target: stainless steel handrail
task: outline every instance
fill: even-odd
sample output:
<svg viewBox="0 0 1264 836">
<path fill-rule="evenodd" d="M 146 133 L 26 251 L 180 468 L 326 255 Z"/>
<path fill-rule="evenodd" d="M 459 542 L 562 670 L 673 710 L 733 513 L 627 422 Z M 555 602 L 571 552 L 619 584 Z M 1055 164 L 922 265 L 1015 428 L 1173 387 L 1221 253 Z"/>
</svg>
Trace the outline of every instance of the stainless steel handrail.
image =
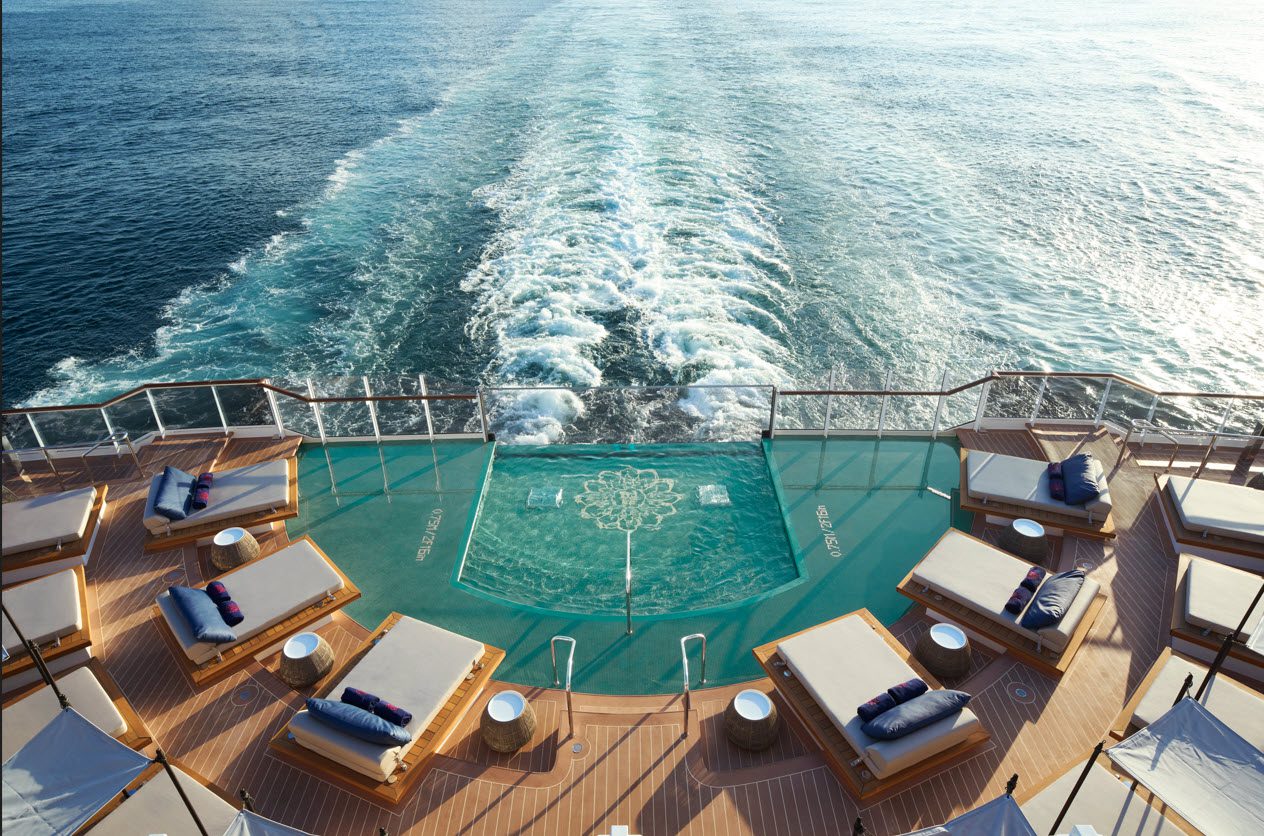
<svg viewBox="0 0 1264 836">
<path fill-rule="evenodd" d="M 556 635 L 550 639 L 550 653 L 552 661 L 555 688 L 561 684 L 559 679 L 556 652 L 556 643 L 560 641 L 568 642 L 569 646 L 566 670 L 565 689 L 569 724 L 570 736 L 574 737 L 575 729 L 573 714 L 572 683 L 574 652 L 576 648 L 576 640 L 570 636 Z"/>
<path fill-rule="evenodd" d="M 631 531 L 626 531 L 625 586 L 626 635 L 632 635 L 633 631 L 632 620 L 631 597 L 632 576 L 631 557 Z"/>
<path fill-rule="evenodd" d="M 701 678 L 700 685 L 706 685 L 706 636 L 702 633 L 695 633 L 680 638 L 683 678 L 683 705 L 684 717 L 682 738 L 688 736 L 689 715 L 691 708 L 690 678 L 687 648 L 689 642 L 696 639 L 701 640 L 702 644 L 701 665 Z"/>
<path fill-rule="evenodd" d="M 1194 472 L 1195 479 L 1201 475 L 1208 463 L 1218 441 L 1222 439 L 1264 440 L 1264 436 L 1255 434 L 1227 432 L 1222 431 L 1188 430 L 1158 425 L 1147 419 L 1131 419 L 1117 461 L 1117 466 L 1127 456 L 1128 444 L 1135 431 L 1143 434 L 1152 433 L 1162 436 L 1174 446 L 1164 472 L 1170 472 L 1178 455 L 1181 443 L 1177 436 L 1192 438 L 1207 438 L 1206 450 Z"/>
<path fill-rule="evenodd" d="M 138 472 L 143 476 L 148 475 L 144 470 L 140 462 L 138 454 L 128 432 L 119 430 L 112 432 L 109 436 L 95 443 L 80 455 L 80 460 L 85 460 L 88 455 L 106 444 L 110 444 L 114 447 L 115 455 L 121 455 L 120 445 L 126 444 Z"/>
</svg>

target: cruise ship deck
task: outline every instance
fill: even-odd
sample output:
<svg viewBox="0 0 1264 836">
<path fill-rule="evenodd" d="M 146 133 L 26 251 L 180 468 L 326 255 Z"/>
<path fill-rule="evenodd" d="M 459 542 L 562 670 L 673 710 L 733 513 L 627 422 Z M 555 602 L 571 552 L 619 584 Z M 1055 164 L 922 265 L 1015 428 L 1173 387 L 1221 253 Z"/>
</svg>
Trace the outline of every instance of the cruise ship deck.
<svg viewBox="0 0 1264 836">
<path fill-rule="evenodd" d="M 976 643 L 969 673 L 943 684 L 972 692 L 971 707 L 991 735 L 987 743 L 871 804 L 860 805 L 839 782 L 806 732 L 783 705 L 779 737 L 769 749 L 755 754 L 735 747 L 724 737 L 723 709 L 742 685 L 695 689 L 686 715 L 682 695 L 626 696 L 574 693 L 574 730 L 569 727 L 564 692 L 553 688 L 524 688 L 539 717 L 533 739 L 514 755 L 495 754 L 479 741 L 479 710 L 501 685 L 493 681 L 402 803 L 390 809 L 274 756 L 268 743 L 316 688 L 293 690 L 278 677 L 279 652 L 252 661 L 243 669 L 207 687 L 195 688 L 179 663 L 153 605 L 155 596 L 172 584 L 203 585 L 208 547 L 191 545 L 146 552 L 142 518 L 149 482 L 126 457 L 59 460 L 65 486 L 108 484 L 109 507 L 88 572 L 88 611 L 99 657 L 166 753 L 208 780 L 228 799 L 246 788 L 260 813 L 314 834 L 506 834 L 604 834 L 620 823 L 641 834 L 835 834 L 849 832 L 859 815 L 868 834 L 896 834 L 941 822 L 1002 794 L 1011 775 L 1019 775 L 1018 799 L 1081 761 L 1106 732 L 1168 641 L 1178 562 L 1163 522 L 1154 476 L 1168 463 L 1162 446 L 1136 447 L 1115 467 L 1124 439 L 1111 432 L 1040 424 L 1024 429 L 956 430 L 964 447 L 1053 461 L 1082 450 L 1092 451 L 1109 472 L 1116 537 L 1108 540 L 1071 535 L 1054 538 L 1045 565 L 1053 571 L 1081 566 L 1107 593 L 1106 602 L 1065 675 L 1057 679 L 1009 654 Z M 168 464 L 196 474 L 203 467 L 229 468 L 293 455 L 301 438 L 232 437 L 216 433 L 158 438 L 140 448 L 140 463 L 149 474 Z M 349 657 L 370 632 L 341 611 L 319 630 L 340 660 Z M 5 491 L 24 497 L 61 489 L 40 462 L 28 462 L 22 476 L 6 468 Z M 890 629 L 909 650 L 934 621 L 914 604 Z M 1237 450 L 1212 455 L 1202 479 L 1246 481 L 1231 469 Z M 971 533 L 994 542 L 1001 528 L 976 514 Z M 261 541 L 265 552 L 288 541 L 284 524 L 276 523 Z M 1177 454 L 1172 472 L 1192 472 L 1202 453 Z M 772 692 L 766 677 L 752 686 Z"/>
</svg>

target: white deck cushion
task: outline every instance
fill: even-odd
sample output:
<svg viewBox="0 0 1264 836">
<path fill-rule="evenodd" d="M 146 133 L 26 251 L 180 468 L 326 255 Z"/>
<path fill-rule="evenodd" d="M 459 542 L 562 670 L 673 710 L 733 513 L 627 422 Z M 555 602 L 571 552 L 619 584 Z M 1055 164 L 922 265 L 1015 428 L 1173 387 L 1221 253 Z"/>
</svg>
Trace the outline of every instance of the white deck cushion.
<svg viewBox="0 0 1264 836">
<path fill-rule="evenodd" d="M 39 644 L 72 634 L 83 628 L 79 591 L 78 575 L 70 569 L 11 587 L 4 591 L 4 603 L 27 639 Z M 15 656 L 22 646 L 16 631 L 7 618 L 3 620 L 3 647 Z"/>
<path fill-rule="evenodd" d="M 150 777 L 134 794 L 106 816 L 91 832 L 95 836 L 145 836 L 149 834 L 164 834 L 168 836 L 199 836 L 199 831 L 165 770 Z M 181 785 L 209 834 L 223 834 L 236 817 L 237 808 L 220 797 L 177 767 L 173 767 Z"/>
<path fill-rule="evenodd" d="M 1148 793 L 1143 787 L 1140 795 L 1133 791 L 1131 782 L 1120 781 L 1099 762 L 1089 772 L 1059 828 L 1059 833 L 1066 834 L 1077 824 L 1091 825 L 1101 836 L 1183 836 L 1184 832 L 1143 800 Z M 1035 831 L 1041 834 L 1048 833 L 1083 770 L 1083 762 L 1075 764 L 1054 782 L 1020 807 Z"/>
<path fill-rule="evenodd" d="M 888 688 L 919 675 L 887 644 L 884 638 L 859 615 L 852 615 L 817 627 L 779 643 L 778 652 L 821 708 L 840 730 L 849 743 L 863 758 L 877 777 L 885 778 L 963 741 L 980 727 L 977 718 L 968 708 L 896 740 L 876 741 L 861 730 L 863 723 L 856 713 L 857 707 Z"/>
<path fill-rule="evenodd" d="M 343 588 L 343 581 L 335 569 L 308 540 L 299 540 L 273 553 L 257 559 L 220 578 L 232 599 L 240 605 L 244 620 L 233 627 L 238 641 L 216 645 L 197 641 L 184 617 L 166 590 L 156 598 L 167 622 L 189 658 L 197 663 L 208 661 L 221 652 L 252 637 Z"/>
<path fill-rule="evenodd" d="M 3 556 L 54 546 L 65 546 L 81 538 L 85 533 L 97 493 L 95 488 L 87 487 L 74 490 L 4 503 L 2 513 Z"/>
<path fill-rule="evenodd" d="M 328 699 L 338 700 L 346 687 L 360 688 L 412 713 L 413 720 L 405 727 L 412 735 L 412 743 L 405 746 L 383 746 L 362 741 L 319 722 L 305 710 L 299 711 L 288 726 L 298 743 L 356 771 L 384 782 L 393 773 L 397 765 L 464 680 L 486 649 L 482 643 L 410 617 L 404 617 L 329 691 Z"/>
<path fill-rule="evenodd" d="M 1264 491 L 1237 485 L 1180 476 L 1167 476 L 1166 488 L 1186 529 L 1205 534 L 1212 534 L 1257 543 L 1264 543 Z"/>
<path fill-rule="evenodd" d="M 1031 564 L 951 528 L 914 569 L 911 576 L 912 581 L 987 618 L 999 626 L 1056 650 L 1065 649 L 1101 587 L 1096 581 L 1088 577 L 1067 611 L 1057 624 L 1035 631 L 1020 626 L 1021 614 L 1016 616 L 1005 611 L 1004 605 L 1026 575 Z"/>
<path fill-rule="evenodd" d="M 1264 580 L 1261 576 L 1203 558 L 1192 557 L 1189 562 L 1186 578 L 1185 620 L 1192 625 L 1226 636 L 1236 628 Z M 1243 642 L 1249 637 L 1264 615 L 1264 599 L 1256 607 L 1238 638 Z"/>
<path fill-rule="evenodd" d="M 144 524 L 151 533 L 159 534 L 191 528 L 258 512 L 284 508 L 288 502 L 288 460 L 281 459 L 214 473 L 209 505 L 200 511 L 193 511 L 184 520 L 172 521 L 154 512 L 154 505 L 161 473 L 152 479 L 144 513 Z"/>
<path fill-rule="evenodd" d="M 62 710 L 50 686 L 45 686 L 5 708 L 2 713 L 2 734 L 0 738 L 0 761 L 6 760 L 23 746 Z M 112 736 L 117 737 L 127 732 L 128 725 L 89 667 L 80 667 L 55 679 L 59 688 L 77 711 L 96 726 Z"/>
<path fill-rule="evenodd" d="M 1069 505 L 1062 500 L 1054 499 L 1049 491 L 1048 462 L 1036 460 L 972 450 L 967 453 L 966 469 L 968 494 L 971 498 L 1045 510 L 1050 512 L 1100 521 L 1110 512 L 1112 506 L 1105 474 L 1097 481 L 1101 494 L 1094 500 L 1083 505 Z"/>
<path fill-rule="evenodd" d="M 1229 727 L 1253 745 L 1264 750 L 1264 695 L 1219 673 L 1210 683 L 1199 702 Z M 1143 728 L 1169 711 L 1188 673 L 1194 675 L 1190 696 L 1196 693 L 1208 670 L 1207 666 L 1172 654 L 1167 659 L 1133 713 L 1132 722 Z"/>
</svg>

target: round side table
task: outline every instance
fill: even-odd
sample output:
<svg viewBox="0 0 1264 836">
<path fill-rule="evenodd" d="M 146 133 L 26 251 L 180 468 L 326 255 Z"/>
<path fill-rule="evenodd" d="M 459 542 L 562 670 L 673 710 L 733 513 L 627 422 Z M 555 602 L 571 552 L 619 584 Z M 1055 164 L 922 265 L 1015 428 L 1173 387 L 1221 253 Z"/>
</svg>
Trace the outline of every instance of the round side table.
<svg viewBox="0 0 1264 836">
<path fill-rule="evenodd" d="M 1043 526 L 1032 520 L 1019 518 L 1013 521 L 1011 525 L 1003 529 L 998 542 L 1002 549 L 1026 560 L 1037 563 L 1043 562 L 1047 552 L 1047 536 Z"/>
<path fill-rule="evenodd" d="M 498 693 L 489 700 L 481 718 L 480 731 L 484 742 L 493 750 L 503 753 L 515 752 L 530 741 L 536 729 L 536 714 L 525 696 L 516 691 L 507 690 Z"/>
<path fill-rule="evenodd" d="M 287 641 L 283 647 L 278 676 L 290 687 L 300 689 L 314 684 L 332 669 L 334 661 L 333 649 L 325 639 L 316 633 L 304 632 L 296 635 Z"/>
<path fill-rule="evenodd" d="M 779 718 L 775 705 L 767 694 L 758 690 L 749 689 L 738 692 L 725 710 L 724 719 L 725 732 L 729 740 L 739 747 L 754 751 L 767 749 L 776 740 L 779 723 Z"/>
<path fill-rule="evenodd" d="M 229 570 L 248 562 L 258 557 L 260 552 L 260 547 L 256 539 L 244 528 L 235 527 L 222 530 L 213 537 L 210 560 L 213 567 L 221 572 Z"/>
<path fill-rule="evenodd" d="M 966 675 L 970 669 L 971 659 L 970 642 L 964 631 L 954 625 L 938 622 L 919 638 L 915 650 L 916 656 L 934 676 L 952 679 L 958 679 Z"/>
</svg>

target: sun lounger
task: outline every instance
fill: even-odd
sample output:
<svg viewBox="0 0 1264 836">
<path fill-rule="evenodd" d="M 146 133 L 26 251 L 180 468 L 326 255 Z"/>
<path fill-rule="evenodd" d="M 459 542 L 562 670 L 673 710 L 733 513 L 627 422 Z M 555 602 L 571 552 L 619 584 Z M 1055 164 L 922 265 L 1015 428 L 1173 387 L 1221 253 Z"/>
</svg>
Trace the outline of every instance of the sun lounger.
<svg viewBox="0 0 1264 836">
<path fill-rule="evenodd" d="M 5 760 L 23 746 L 62 709 L 51 688 L 46 685 L 21 699 L 6 704 L 0 716 L 2 731 L 0 738 L 0 761 Z M 101 684 L 87 667 L 82 667 L 56 678 L 58 687 L 80 713 L 97 727 L 116 738 L 122 737 L 128 730 L 127 722 Z"/>
<path fill-rule="evenodd" d="M 1107 538 L 1115 536 L 1113 519 L 1110 515 L 1112 504 L 1106 477 L 1102 474 L 1097 481 L 1101 492 L 1096 499 L 1082 505 L 1070 505 L 1053 497 L 1049 492 L 1048 462 L 962 448 L 961 480 L 963 509 L 1007 518 L 1028 517 L 1044 523 L 1047 528 L 1068 530 L 1081 535 Z"/>
<path fill-rule="evenodd" d="M 142 834 L 165 834 L 169 836 L 198 836 L 197 826 L 170 778 L 161 767 L 151 768 L 146 781 L 128 797 L 113 805 L 88 831 L 93 836 L 138 836 Z M 191 775 L 187 769 L 173 765 L 173 769 L 185 793 L 209 835 L 223 834 L 237 816 L 238 808 L 212 791 L 204 780 Z"/>
<path fill-rule="evenodd" d="M 921 678 L 934 690 L 941 686 L 867 610 L 860 610 L 760 647 L 753 651 L 784 699 L 812 733 L 834 771 L 860 798 L 868 800 L 897 788 L 897 783 L 918 777 L 928 769 L 952 759 L 989 738 L 969 707 L 896 740 L 877 740 L 864 733 L 857 707 L 895 684 L 914 678 Z M 860 772 L 858 761 L 872 774 L 868 778 Z"/>
<path fill-rule="evenodd" d="M 1180 554 L 1171 625 L 1172 646 L 1175 651 L 1208 664 L 1212 662 L 1226 637 L 1236 629 L 1264 580 L 1260 575 L 1188 554 Z M 1257 683 L 1264 682 L 1264 653 L 1245 644 L 1259 627 L 1264 616 L 1264 599 L 1253 610 L 1224 663 L 1225 669 Z"/>
<path fill-rule="evenodd" d="M 233 526 L 249 528 L 262 526 L 297 515 L 297 459 L 290 458 L 265 462 L 215 473 L 209 505 L 204 509 L 192 512 L 182 520 L 173 521 L 155 512 L 154 508 L 162 475 L 158 474 L 152 479 L 144 513 L 143 522 L 151 537 L 145 548 L 150 551 L 190 542 L 211 536 L 222 528 Z"/>
<path fill-rule="evenodd" d="M 1086 577 L 1079 592 L 1058 623 L 1038 630 L 1021 627 L 1021 617 L 1005 611 L 1004 606 L 1010 595 L 1024 578 L 1031 564 L 960 531 L 950 528 L 898 586 L 900 592 L 931 609 L 944 614 L 1057 674 L 1064 672 L 1105 599 L 1096 581 Z"/>
<path fill-rule="evenodd" d="M 89 487 L 3 503 L 3 582 L 9 584 L 44 576 L 87 562 L 105 506 L 106 486 L 99 488 Z"/>
<path fill-rule="evenodd" d="M 1174 475 L 1156 475 L 1155 480 L 1159 495 L 1159 503 L 1175 551 L 1204 557 L 1235 566 L 1257 570 L 1264 569 L 1264 491 L 1202 478 L 1192 478 Z"/>
<path fill-rule="evenodd" d="M 236 641 L 218 644 L 197 641 L 184 616 L 166 590 L 156 598 L 157 607 L 168 628 L 168 633 L 190 664 L 190 673 L 196 684 L 201 684 L 240 661 L 283 641 L 286 636 L 327 616 L 340 607 L 359 597 L 360 593 L 309 537 L 305 537 L 285 547 L 223 574 L 215 578 L 225 584 L 233 600 L 239 604 L 245 620 L 232 627 Z M 272 629 L 284 624 L 281 630 Z"/>
<path fill-rule="evenodd" d="M 91 638 L 87 613 L 86 585 L 83 567 L 77 567 L 11 586 L 4 590 L 5 605 L 25 637 L 39 646 L 51 672 L 55 674 L 88 661 L 91 657 Z M 22 645 L 17 631 L 7 618 L 3 618 L 3 647 L 12 657 L 3 666 L 3 692 L 8 693 L 39 680 L 40 676 L 33 660 Z"/>
<path fill-rule="evenodd" d="M 1100 762 L 1090 769 L 1071 806 L 1062 820 L 1058 833 L 1070 833 L 1073 826 L 1079 824 L 1091 825 L 1101 836 L 1183 836 L 1187 832 L 1165 815 L 1165 805 L 1142 786 L 1120 779 Z M 1056 779 L 1019 806 L 1035 831 L 1041 834 L 1048 833 L 1082 772 L 1085 759 L 1081 759 L 1071 765 Z"/>
<path fill-rule="evenodd" d="M 411 743 L 399 747 L 369 743 L 319 722 L 306 710 L 299 710 L 271 744 L 280 755 L 379 801 L 396 804 L 411 783 L 417 780 L 424 764 L 460 722 L 504 656 L 504 651 L 415 619 L 393 613 L 359 654 L 331 676 L 319 696 L 337 701 L 347 686 L 362 689 L 412 713 L 414 719 L 405 727 L 413 737 Z"/>
</svg>

